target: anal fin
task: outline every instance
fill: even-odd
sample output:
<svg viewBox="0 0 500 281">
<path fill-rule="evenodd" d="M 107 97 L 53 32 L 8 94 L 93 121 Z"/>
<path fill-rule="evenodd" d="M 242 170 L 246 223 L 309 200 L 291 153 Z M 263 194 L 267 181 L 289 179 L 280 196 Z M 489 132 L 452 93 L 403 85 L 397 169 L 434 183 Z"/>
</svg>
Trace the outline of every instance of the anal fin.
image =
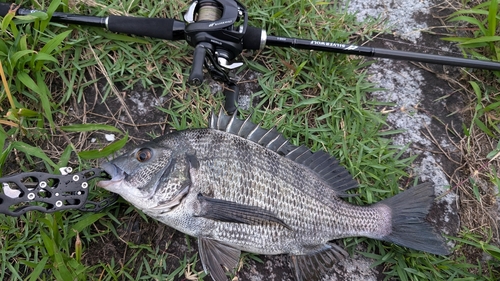
<svg viewBox="0 0 500 281">
<path fill-rule="evenodd" d="M 316 251 L 312 250 L 312 253 L 301 255 L 291 255 L 291 259 L 292 265 L 295 271 L 295 279 L 298 281 L 307 281 L 320 280 L 322 276 L 323 276 L 332 269 L 337 262 L 348 257 L 348 253 L 341 247 L 335 244 L 327 244 L 323 245 L 320 245 Z"/>
<path fill-rule="evenodd" d="M 200 237 L 198 240 L 199 250 L 201 261 L 205 272 L 209 273 L 214 281 L 227 281 L 228 277 L 226 276 L 226 272 L 230 272 L 234 270 L 238 265 L 239 259 L 241 252 L 240 250 L 225 244 L 218 241 L 207 238 Z"/>
</svg>

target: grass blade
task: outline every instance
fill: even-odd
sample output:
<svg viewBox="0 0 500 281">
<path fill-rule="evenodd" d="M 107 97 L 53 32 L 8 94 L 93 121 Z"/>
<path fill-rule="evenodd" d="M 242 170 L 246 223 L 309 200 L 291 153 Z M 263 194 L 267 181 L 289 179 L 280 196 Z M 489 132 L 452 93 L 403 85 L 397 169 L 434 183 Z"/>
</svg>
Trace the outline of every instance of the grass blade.
<svg viewBox="0 0 500 281">
<path fill-rule="evenodd" d="M 106 215 L 105 213 L 89 213 L 91 214 L 87 214 L 80 219 L 79 220 L 76 224 L 71 227 L 72 231 L 71 230 L 65 238 L 66 240 L 70 239 L 80 232 L 85 228 L 91 225 L 102 217 Z"/>
<path fill-rule="evenodd" d="M 461 21 L 463 21 L 471 24 L 479 28 L 480 29 L 482 34 L 486 34 L 486 30 L 483 23 L 479 20 L 473 17 L 465 16 L 458 16 L 450 20 L 450 22 Z"/>
<path fill-rule="evenodd" d="M 500 36 L 484 36 L 477 38 L 468 40 L 464 42 L 459 43 L 464 46 L 467 45 L 479 43 L 489 43 L 496 42 L 500 41 Z"/>
<path fill-rule="evenodd" d="M 52 107 L 49 98 L 51 94 L 46 84 L 45 83 L 45 78 L 42 73 L 38 72 L 37 71 L 36 77 L 37 75 L 37 84 L 39 89 L 38 93 L 39 93 L 40 102 L 44 112 L 45 117 L 48 121 L 51 129 L 55 129 L 55 126 L 52 115 Z"/>
<path fill-rule="evenodd" d="M 35 56 L 34 61 L 48 61 L 56 63 L 60 62 L 56 59 L 56 58 L 51 55 L 44 53 L 39 53 Z"/>
<path fill-rule="evenodd" d="M 46 256 L 42 258 L 42 259 L 36 266 L 33 271 L 29 276 L 29 281 L 35 281 L 41 276 L 42 272 L 44 269 L 49 257 Z"/>
<path fill-rule="evenodd" d="M 52 15 L 60 5 L 61 4 L 61 0 L 51 0 L 49 7 L 47 9 L 47 14 L 50 18 Z M 44 32 L 50 21 L 50 19 L 48 18 L 44 20 L 43 20 L 40 25 L 40 31 L 43 32 Z"/>
<path fill-rule="evenodd" d="M 128 139 L 128 134 L 121 139 L 101 149 L 96 150 L 84 151 L 78 153 L 79 157 L 86 160 L 93 159 L 103 158 L 108 156 L 121 149 L 126 143 Z"/>
<path fill-rule="evenodd" d="M 36 53 L 34 50 L 22 50 L 17 52 L 12 55 L 10 61 L 11 65 L 16 65 L 19 59 L 26 55 Z"/>
<path fill-rule="evenodd" d="M 60 127 L 60 129 L 66 132 L 84 132 L 101 130 L 106 131 L 114 132 L 118 133 L 122 133 L 120 130 L 112 126 L 103 124 L 75 124 L 73 125 L 64 126 Z"/>
<path fill-rule="evenodd" d="M 58 168 L 56 164 L 43 152 L 43 150 L 38 147 L 34 147 L 30 145 L 23 142 L 17 141 L 12 143 L 12 148 L 20 151 L 28 155 L 34 156 L 41 159 L 55 169 L 57 169 Z"/>
<path fill-rule="evenodd" d="M 27 73 L 23 72 L 18 72 L 17 77 L 21 83 L 31 90 L 36 93 L 40 93 L 40 89 L 37 84 Z"/>
<path fill-rule="evenodd" d="M 497 24 L 497 20 L 496 18 L 498 10 L 498 1 L 496 0 L 491 0 L 490 2 L 488 18 L 488 30 L 486 34 L 488 36 L 494 36 L 496 31 Z"/>
<path fill-rule="evenodd" d="M 61 33 L 57 35 L 49 41 L 45 45 L 40 51 L 40 53 L 51 54 L 55 49 L 59 47 L 59 46 L 62 42 L 72 31 L 73 30 L 68 30 L 66 31 Z"/>
</svg>

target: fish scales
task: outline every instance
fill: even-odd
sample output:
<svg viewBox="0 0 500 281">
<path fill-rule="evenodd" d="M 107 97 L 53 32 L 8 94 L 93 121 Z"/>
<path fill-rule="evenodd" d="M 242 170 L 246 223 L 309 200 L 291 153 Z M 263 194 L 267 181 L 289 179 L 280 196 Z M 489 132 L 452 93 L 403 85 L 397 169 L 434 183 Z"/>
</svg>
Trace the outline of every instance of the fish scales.
<svg viewBox="0 0 500 281">
<path fill-rule="evenodd" d="M 243 121 L 222 113 L 210 119 L 210 128 L 179 131 L 162 137 L 140 146 L 102 166 L 113 178 L 109 181 L 99 182 L 100 186 L 117 193 L 150 216 L 185 233 L 199 238 L 200 257 L 205 270 L 217 281 L 227 280 L 224 271 L 235 269 L 241 250 L 261 254 L 290 254 L 297 280 L 316 280 L 334 265 L 336 261 L 346 256 L 346 251 L 328 241 L 345 237 L 362 236 L 397 243 L 401 245 L 438 254 L 448 253 L 444 241 L 424 220 L 432 200 L 433 192 L 429 185 L 423 184 L 391 198 L 370 206 L 358 206 L 347 203 L 342 198 L 346 190 L 356 187 L 356 183 L 349 174 L 335 159 L 324 152 L 312 152 L 306 148 L 292 145 L 281 135 L 274 130 L 265 130 L 247 120 Z"/>
<path fill-rule="evenodd" d="M 294 237 L 293 239 L 309 240 L 313 243 L 325 243 L 329 240 L 335 239 L 343 235 L 353 235 L 358 232 L 373 233 L 378 227 L 372 223 L 372 229 L 366 229 L 367 221 L 380 221 L 379 215 L 371 210 L 371 217 L 358 216 L 351 211 L 351 206 L 340 200 L 335 200 L 336 205 L 327 206 L 294 186 L 302 186 L 306 188 L 311 185 L 311 189 L 324 183 L 312 174 L 310 170 L 295 166 L 294 162 L 271 153 L 258 144 L 243 141 L 237 136 L 226 134 L 215 136 L 213 132 L 206 131 L 187 131 L 186 134 L 202 134 L 206 132 L 205 137 L 185 135 L 186 140 L 197 140 L 190 145 L 197 151 L 201 151 L 197 155 L 200 162 L 200 168 L 193 182 L 197 182 L 203 185 L 200 190 L 202 194 L 209 194 L 218 199 L 222 199 L 246 205 L 256 206 L 274 212 L 290 226 L 295 231 L 290 231 L 279 225 L 269 225 L 277 231 L 281 231 L 280 236 Z M 267 249 L 281 249 L 277 252 L 267 252 L 267 254 L 276 254 L 284 251 L 301 253 L 300 249 L 291 245 L 291 241 L 284 241 L 283 245 L 274 245 L 259 244 L 253 249 L 246 249 L 252 251 L 263 251 Z M 263 235 L 248 225 L 243 225 L 237 230 L 252 236 Z M 219 233 L 211 233 L 215 237 L 223 240 L 225 234 L 229 231 L 221 228 Z M 208 157 L 196 146 L 204 147 L 211 147 Z M 208 158 L 211 165 L 203 165 L 204 158 Z M 243 196 L 248 192 L 253 192 L 253 196 Z M 237 149 L 225 149 L 233 146 Z M 251 152 L 253 157 L 247 157 Z M 251 170 L 253 173 L 244 173 Z M 231 241 L 232 244 L 240 241 Z M 253 175 L 258 175 L 254 180 Z"/>
</svg>

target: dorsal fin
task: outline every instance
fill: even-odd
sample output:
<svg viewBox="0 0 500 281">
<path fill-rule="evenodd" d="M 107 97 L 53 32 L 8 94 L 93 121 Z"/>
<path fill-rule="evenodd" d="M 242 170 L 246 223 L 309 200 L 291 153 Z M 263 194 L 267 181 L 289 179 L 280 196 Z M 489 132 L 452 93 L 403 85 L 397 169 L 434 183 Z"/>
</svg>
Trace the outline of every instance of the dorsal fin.
<svg viewBox="0 0 500 281">
<path fill-rule="evenodd" d="M 292 144 L 281 134 L 274 128 L 267 130 L 250 121 L 250 116 L 244 120 L 238 119 L 235 115 L 229 116 L 221 110 L 217 116 L 213 110 L 209 121 L 209 128 L 212 129 L 226 132 L 244 138 L 260 145 L 310 169 L 331 186 L 339 196 L 347 196 L 344 191 L 357 187 L 357 183 L 345 168 L 339 165 L 338 161 L 334 157 L 323 151 L 313 152 L 305 146 L 296 146 Z"/>
</svg>

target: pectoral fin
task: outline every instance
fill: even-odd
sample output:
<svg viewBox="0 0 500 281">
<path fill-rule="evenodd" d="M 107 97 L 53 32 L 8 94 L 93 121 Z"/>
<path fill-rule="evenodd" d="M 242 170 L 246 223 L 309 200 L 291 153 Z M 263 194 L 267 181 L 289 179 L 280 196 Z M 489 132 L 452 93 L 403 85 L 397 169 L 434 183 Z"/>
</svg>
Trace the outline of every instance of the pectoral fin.
<svg viewBox="0 0 500 281">
<path fill-rule="evenodd" d="M 233 271 L 237 267 L 241 251 L 235 248 L 217 241 L 210 239 L 201 237 L 198 240 L 200 257 L 203 265 L 204 271 L 210 274 L 214 281 L 226 281 L 229 279 L 226 275 L 226 271 Z"/>
<path fill-rule="evenodd" d="M 249 224 L 268 223 L 270 222 L 279 224 L 287 228 L 291 228 L 287 224 L 273 213 L 260 207 L 245 205 L 229 201 L 206 197 L 201 194 L 198 194 L 199 211 L 198 209 L 195 215 L 198 216 L 203 217 L 224 222 L 240 223 Z"/>
</svg>

